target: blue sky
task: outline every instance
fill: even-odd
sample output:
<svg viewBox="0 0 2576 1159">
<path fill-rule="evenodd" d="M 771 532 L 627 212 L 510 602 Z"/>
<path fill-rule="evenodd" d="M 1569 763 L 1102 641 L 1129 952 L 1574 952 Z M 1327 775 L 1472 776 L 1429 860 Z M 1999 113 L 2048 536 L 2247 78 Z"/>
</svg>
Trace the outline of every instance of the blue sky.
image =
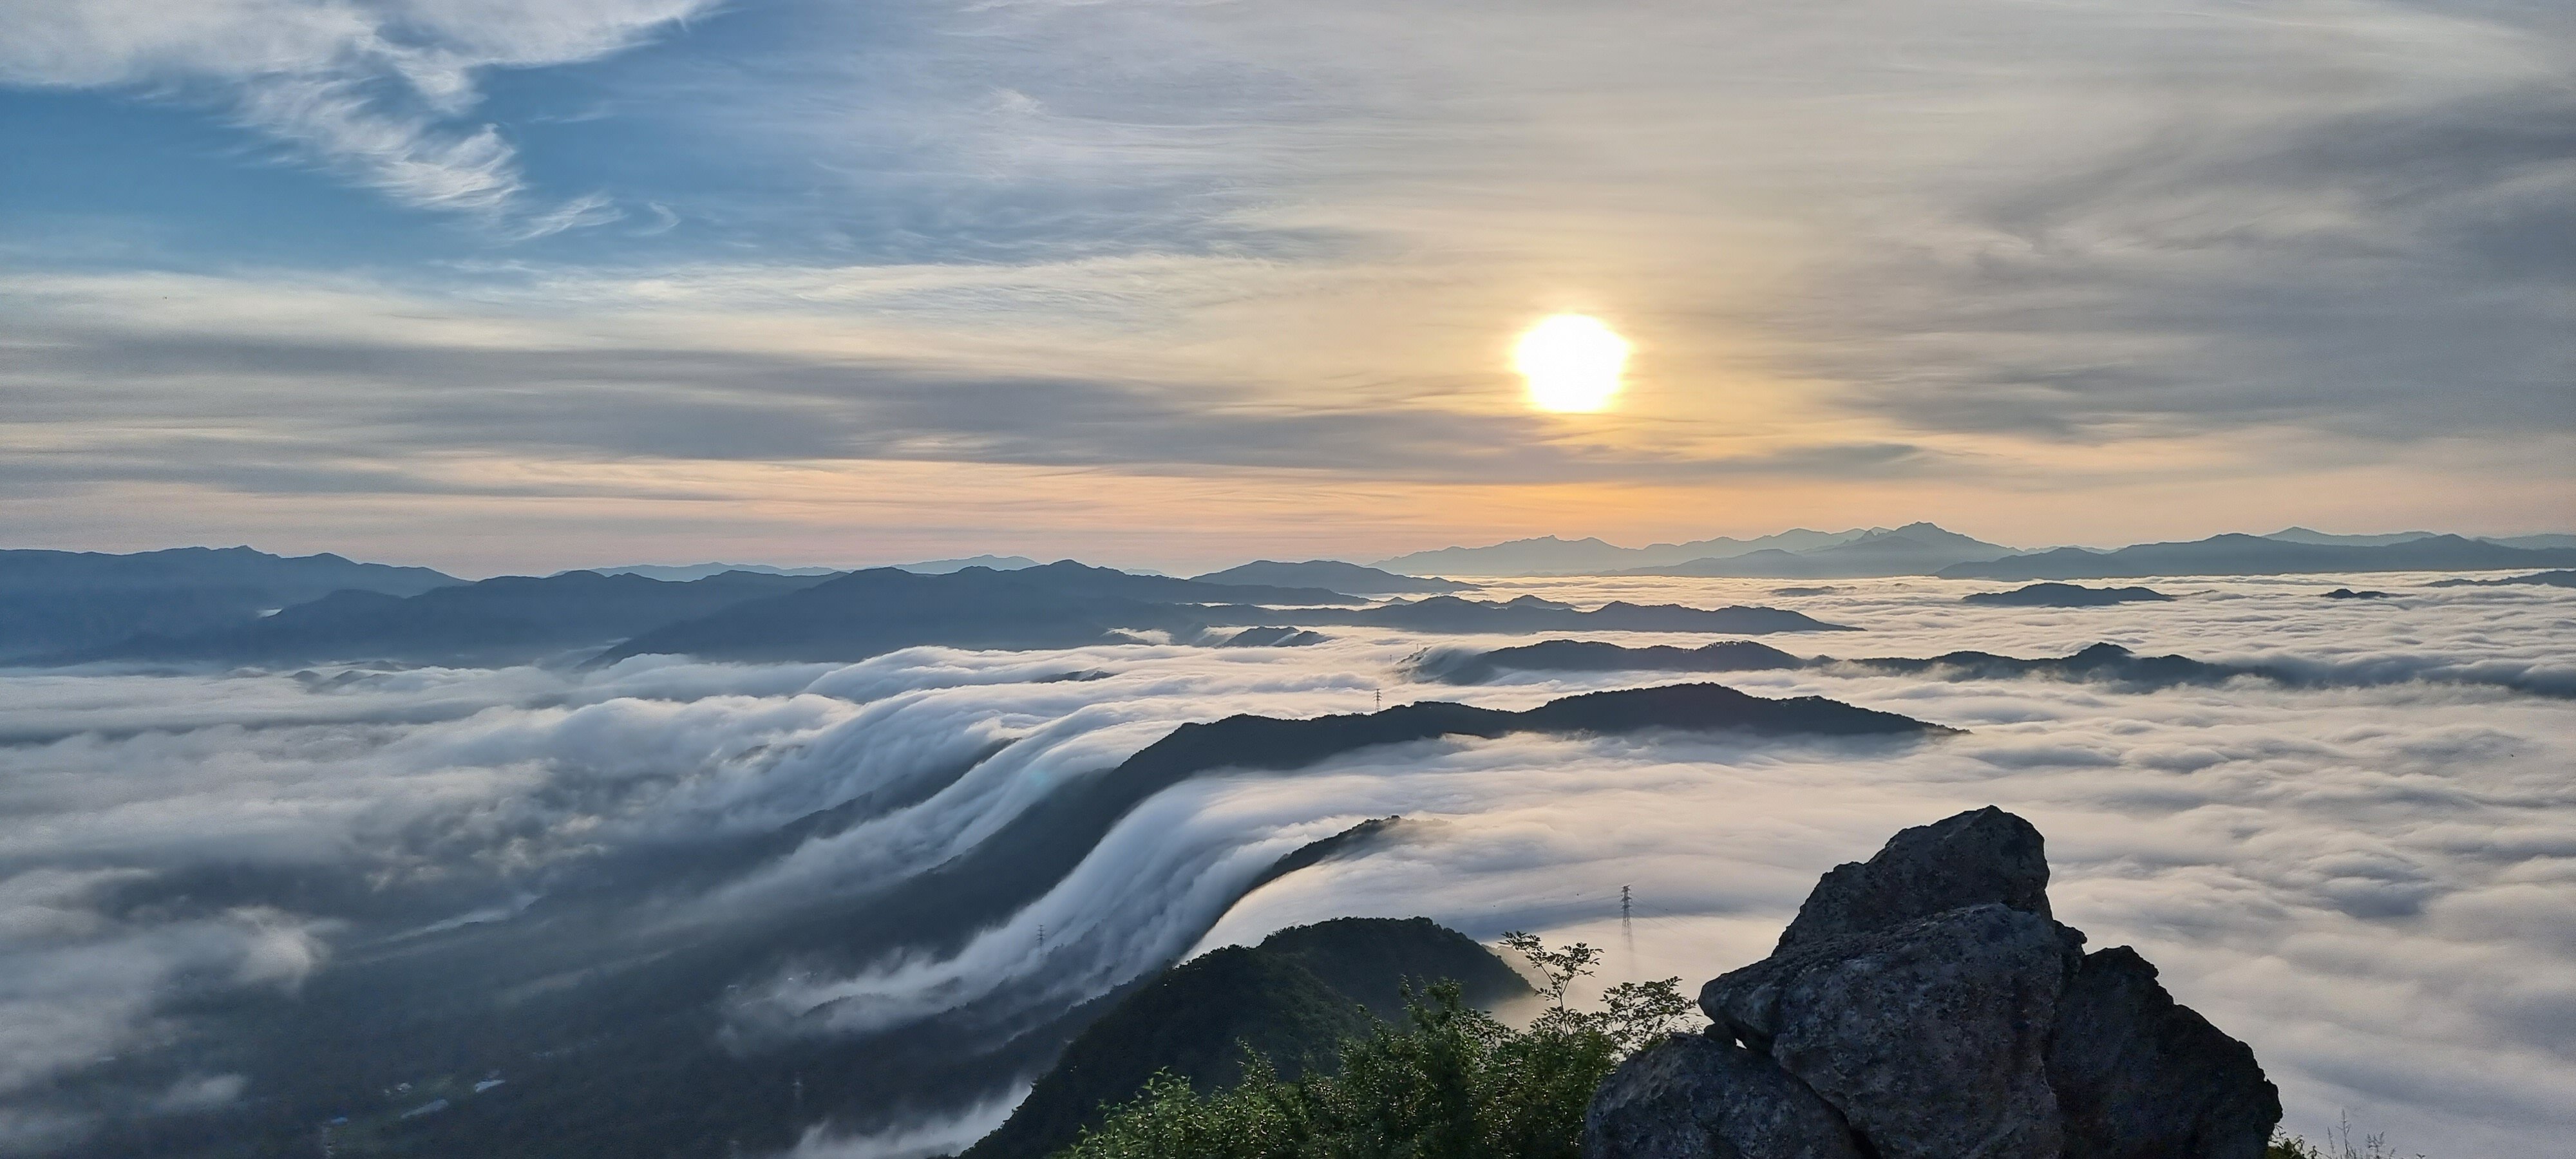
<svg viewBox="0 0 2576 1159">
<path fill-rule="evenodd" d="M 0 380 L 0 537 L 25 545 L 126 549 L 195 541 L 338 550 L 487 571 L 710 556 L 846 563 L 995 550 L 1180 566 L 1267 554 L 1365 555 L 1547 532 L 1640 541 L 1932 519 L 2006 543 L 2111 542 L 2303 523 L 2347 530 L 2563 531 L 2576 510 L 2576 96 L 2576 14 L 2525 0 L 2259 0 L 2181 8 L 1975 0 L 1706 4 L 1100 2 L 707 3 L 702 0 L 0 0 L 13 35 L 0 58 Z M 1594 417 L 1534 413 L 1508 367 L 1512 337 L 1542 316 L 1593 313 L 1637 344 L 1625 395 Z"/>
</svg>

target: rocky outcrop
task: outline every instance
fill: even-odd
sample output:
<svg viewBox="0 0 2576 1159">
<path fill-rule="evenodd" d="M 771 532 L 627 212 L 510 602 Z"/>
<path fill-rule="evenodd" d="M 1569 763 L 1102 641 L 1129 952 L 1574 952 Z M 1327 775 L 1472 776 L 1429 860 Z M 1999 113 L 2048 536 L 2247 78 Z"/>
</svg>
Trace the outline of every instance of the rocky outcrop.
<svg viewBox="0 0 2576 1159">
<path fill-rule="evenodd" d="M 1587 1159 L 1753 1159 L 1853 1155 L 1890 1159 L 2256 1159 L 2280 1116 L 2277 1094 L 2248 1049 L 2169 997 L 2144 959 L 2125 946 L 2085 955 L 2083 934 L 2052 919 L 2043 837 L 2024 819 L 1991 807 L 1898 833 L 1872 860 L 1838 866 L 1819 882 L 1769 958 L 1709 981 L 1700 1002 L 1713 1024 L 1704 1035 L 1677 1035 L 1625 1061 L 1595 1096 L 1583 1141 Z"/>
<path fill-rule="evenodd" d="M 2275 1092 L 2248 1046 L 2224 1034 L 2196 1012 L 2175 1002 L 2156 981 L 2157 969 L 2129 947 L 2116 947 L 2087 955 L 2061 998 L 2048 1075 L 2067 1125 L 2068 1159 L 2157 1159 L 2168 1155 L 2203 1159 L 2259 1159 L 2281 1112 Z"/>
<path fill-rule="evenodd" d="M 1991 902 L 2045 919 L 2052 917 L 2045 891 L 2049 874 L 2042 835 L 2024 819 L 1992 806 L 1898 833 L 1869 862 L 1844 864 L 1824 874 L 1780 939 L 1774 954 L 1842 936 L 1870 932 L 1969 906 Z"/>
</svg>

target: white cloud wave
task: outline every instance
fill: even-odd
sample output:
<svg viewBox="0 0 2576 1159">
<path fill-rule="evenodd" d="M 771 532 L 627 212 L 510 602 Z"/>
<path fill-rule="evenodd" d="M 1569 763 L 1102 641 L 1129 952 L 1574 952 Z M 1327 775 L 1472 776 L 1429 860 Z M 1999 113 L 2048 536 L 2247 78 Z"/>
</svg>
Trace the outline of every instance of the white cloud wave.
<svg viewBox="0 0 2576 1159">
<path fill-rule="evenodd" d="M 1523 927 L 1612 946 L 1615 975 L 1700 979 L 1759 957 L 1820 871 L 1868 853 L 1894 829 L 1990 802 L 2030 815 L 2050 838 L 2059 913 L 2103 945 L 2136 944 L 2180 997 L 2251 1043 L 2284 1090 L 2294 1128 L 2312 1130 L 2342 1107 L 2430 1153 L 2542 1150 L 2576 1123 L 2563 1094 L 2576 1015 L 2576 733 L 2560 700 L 2428 681 L 2299 690 L 2255 682 L 2146 692 L 2053 681 L 1960 681 L 1807 669 L 1729 677 L 1756 695 L 1823 695 L 1973 730 L 1938 742 L 1763 741 L 1692 735 L 1439 741 L 1362 751 L 1296 773 L 1207 776 L 1154 796 L 1112 828 L 1069 875 L 955 945 L 739 978 L 738 1022 L 828 1035 L 902 1026 L 959 1005 L 1014 1026 L 1073 1006 L 1181 951 L 1274 856 L 1363 818 L 1397 813 L 1434 822 L 1365 857 L 1330 862 L 1264 887 L 1198 941 L 1209 946 L 1336 914 L 1427 915 L 1481 937 Z M 65 1076 L 163 1024 L 174 978 L 227 987 L 292 986 L 344 942 L 391 937 L 461 913 L 506 925 L 546 876 L 633 848 L 676 849 L 763 834 L 823 808 L 856 808 L 848 826 L 636 911 L 635 927 L 669 938 L 802 899 L 879 891 L 989 844 L 1014 817 L 1075 791 L 1173 724 L 1245 711 L 1298 716 L 1436 696 L 1504 707 L 1671 676 L 1524 676 L 1472 689 L 1403 685 L 1396 671 L 1424 638 L 1350 631 L 1317 648 L 1214 650 L 1148 645 L 1020 655 L 917 649 L 853 665 L 736 666 L 638 658 L 595 672 L 428 670 L 374 674 L 324 692 L 266 675 L 0 674 L 0 845 L 0 1031 L 16 1089 Z M 2441 673 L 2493 664 L 2546 669 L 2576 645 L 2568 595 L 2419 587 L 2420 577 L 2374 577 L 2401 597 L 2356 608 L 2299 579 L 2184 581 L 2178 603 L 2080 611 L 1962 608 L 1963 583 L 1859 580 L 1798 607 L 1871 630 L 1828 642 L 1853 655 L 1927 655 L 1956 648 L 2056 655 L 2099 639 L 2201 657 Z M 251 899 L 164 913 L 106 902 L 212 865 L 285 865 L 384 884 L 399 912 Z M 1707 604 L 1760 597 L 1758 582 L 1533 581 L 1530 590 L 1581 600 L 1646 594 Z M 926 1109 L 887 1133 L 806 1142 L 866 1154 L 946 1135 Z M 7 1116 L 51 1131 L 49 1103 L 0 1093 Z M 1622 884 L 1641 901 L 1632 944 L 1615 917 Z"/>
</svg>

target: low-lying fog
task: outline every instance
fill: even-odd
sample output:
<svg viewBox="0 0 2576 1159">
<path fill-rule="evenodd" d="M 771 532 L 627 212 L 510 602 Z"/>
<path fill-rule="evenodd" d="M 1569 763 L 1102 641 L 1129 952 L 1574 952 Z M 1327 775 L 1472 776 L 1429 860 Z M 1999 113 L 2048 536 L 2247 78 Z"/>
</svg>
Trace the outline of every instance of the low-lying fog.
<svg viewBox="0 0 2576 1159">
<path fill-rule="evenodd" d="M 1763 638 L 1799 655 L 1926 656 L 1960 648 L 2041 657 L 2108 640 L 2144 652 L 2307 665 L 2343 685 L 2290 690 L 2259 681 L 2143 693 L 2082 684 L 1792 673 L 1517 675 L 1472 688 L 1408 683 L 1402 662 L 1425 647 L 1532 643 L 1324 628 L 1331 642 L 1306 648 L 1115 647 L 1017 654 L 913 650 L 854 665 L 711 666 L 648 656 L 583 674 L 529 669 L 283 674 L 0 673 L 0 1136 L 24 1146 L 76 1138 L 100 1107 L 177 1115 L 258 1095 L 239 1073 L 180 1066 L 121 1104 L 77 1091 L 105 1058 L 179 1049 L 190 1017 L 178 999 L 229 989 L 293 991 L 359 948 L 476 924 L 508 923 L 572 868 L 765 832 L 820 808 L 882 800 L 841 834 L 636 899 L 634 926 L 683 940 L 747 911 L 922 873 L 1184 722 L 1243 712 L 1300 717 L 1433 698 L 1520 709 L 1572 691 L 1711 678 L 1763 696 L 1815 694 L 1971 730 L 1938 741 L 1787 741 L 1684 735 L 1432 742 L 1365 751 L 1296 773 L 1201 778 L 1160 794 L 1119 823 L 1073 874 L 1008 921 L 947 952 L 738 979 L 728 1033 L 826 1035 L 888 1029 L 968 1001 L 1008 1016 L 1061 1012 L 1176 954 L 1334 915 L 1425 915 L 1484 939 L 1516 927 L 1611 947 L 1606 977 L 1708 977 L 1761 956 L 1820 872 L 1872 852 L 1893 830 L 1991 802 L 2029 816 L 2048 835 L 2058 915 L 2102 945 L 2137 945 L 2177 997 L 2251 1044 L 2283 1092 L 2290 1128 L 2314 1135 L 2339 1116 L 2435 1157 L 2549 1153 L 2576 1135 L 2576 703 L 2474 683 L 2482 674 L 2576 682 L 2576 591 L 2533 587 L 2423 588 L 2433 576 L 2364 576 L 2390 600 L 2322 599 L 2354 576 L 2150 581 L 2178 602 L 2064 610 L 1962 606 L 1960 594 L 2009 586 L 1924 580 L 1833 581 L 1824 595 L 1776 596 L 1776 581 L 1528 581 L 1497 590 L 1578 602 L 1769 603 L 1868 631 Z M 957 1144 L 1008 1111 L 1008 1081 L 868 1130 L 815 1132 L 808 1151 L 875 1156 Z M 1396 813 L 1418 821 L 1397 842 L 1288 876 L 1226 907 L 1272 858 L 1359 820 Z M 1621 643 L 1706 643 L 1707 637 L 1598 634 Z M 1618 919 L 1620 886 L 1635 891 L 1633 934 Z M 1006 743 L 953 782 L 933 777 Z"/>
</svg>

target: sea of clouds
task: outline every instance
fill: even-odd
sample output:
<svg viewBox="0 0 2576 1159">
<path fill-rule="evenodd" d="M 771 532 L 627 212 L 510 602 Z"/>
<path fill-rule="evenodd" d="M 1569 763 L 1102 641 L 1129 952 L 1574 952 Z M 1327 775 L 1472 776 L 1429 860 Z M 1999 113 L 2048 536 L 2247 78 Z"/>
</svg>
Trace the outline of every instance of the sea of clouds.
<svg viewBox="0 0 2576 1159">
<path fill-rule="evenodd" d="M 2320 682 L 2141 690 L 2041 680 L 1975 681 L 1818 669 L 1711 676 L 1761 696 L 1820 695 L 1969 730 L 1940 740 L 1767 739 L 1687 734 L 1437 741 L 1363 750 L 1296 772 L 1202 776 L 1156 795 L 1120 820 L 1071 874 L 1002 922 L 935 949 L 891 945 L 877 960 L 740 978 L 728 1034 L 876 1034 L 963 1006 L 1004 1033 L 1092 998 L 1175 956 L 1333 915 L 1426 915 L 1482 939 L 1516 927 L 1611 948 L 1603 981 L 1678 975 L 1689 985 L 1760 957 L 1821 871 L 1871 853 L 1894 830 L 1990 803 L 2027 815 L 2049 836 L 2057 915 L 2104 945 L 2138 946 L 2177 997 L 2249 1043 L 2283 1090 L 2289 1128 L 2315 1135 L 2341 1115 L 2435 1157 L 2549 1152 L 2576 1119 L 2576 705 L 2524 689 L 2576 686 L 2576 592 L 2536 587 L 2425 588 L 2432 576 L 2370 576 L 2390 600 L 2327 600 L 2313 578 L 2157 581 L 2178 602 L 2081 609 L 1966 607 L 1959 595 L 1996 586 L 1920 579 L 1839 581 L 1825 595 L 1775 596 L 1765 580 L 1528 580 L 1505 588 L 1576 602 L 1770 603 L 1868 631 L 1764 638 L 1800 655 L 1925 656 L 1962 648 L 2041 657 L 2108 640 L 2143 652 L 2300 667 Z M 636 855 L 763 834 L 820 809 L 843 807 L 855 823 L 710 882 L 638 897 L 633 926 L 675 940 L 819 895 L 880 890 L 976 849 L 1028 809 L 1071 792 L 1180 723 L 1244 712 L 1299 717 L 1430 698 L 1521 708 L 1572 692 L 1692 679 L 1672 674 L 1519 674 L 1470 688 L 1409 683 L 1405 661 L 1427 647 L 1527 643 L 1335 628 L 1328 644 L 1284 650 L 1135 645 L 1036 654 L 911 650 L 853 665 L 716 665 L 645 656 L 592 672 L 432 669 L 293 672 L 0 671 L 0 1135 L 22 1149 L 77 1136 L 99 1102 L 61 1099 L 103 1060 L 157 1050 L 181 1035 L 191 995 L 296 988 L 351 949 L 511 917 L 561 883 L 639 863 Z M 802 1152 L 876 1158 L 950 1148 L 1006 1113 L 1021 1086 L 958 1092 L 953 1114 L 852 1126 L 817 1122 Z M 1368 817 L 1411 818 L 1396 839 L 1242 893 L 1277 856 Z M 128 1113 L 184 1114 L 258 1095 L 240 1074 L 189 1072 L 134 1097 Z M 1589 638 L 1691 645 L 1706 637 L 1612 633 Z"/>
</svg>

